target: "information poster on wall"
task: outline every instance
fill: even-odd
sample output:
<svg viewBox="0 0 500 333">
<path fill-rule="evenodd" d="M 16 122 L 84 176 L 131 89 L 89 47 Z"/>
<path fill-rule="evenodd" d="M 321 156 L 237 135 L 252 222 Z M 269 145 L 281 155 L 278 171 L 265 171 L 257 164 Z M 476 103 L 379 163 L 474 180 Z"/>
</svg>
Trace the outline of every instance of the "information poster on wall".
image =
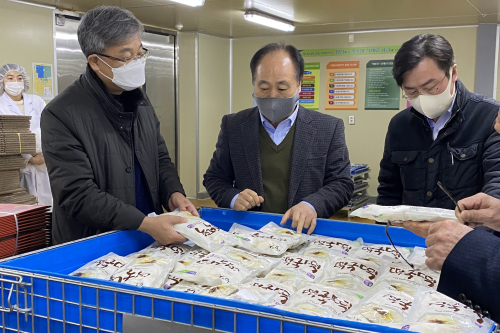
<svg viewBox="0 0 500 333">
<path fill-rule="evenodd" d="M 335 62 L 328 62 L 326 70 L 326 93 L 325 110 L 358 110 L 359 61 L 337 61 Z"/>
<path fill-rule="evenodd" d="M 39 96 L 45 100 L 50 100 L 54 98 L 53 75 L 52 64 L 38 63 L 33 63 L 33 85 L 32 83 L 33 90 L 33 94 Z"/>
<path fill-rule="evenodd" d="M 313 110 L 319 110 L 319 96 L 320 74 L 320 62 L 314 63 L 305 63 L 305 68 L 300 96 L 300 104 L 306 108 Z"/>
<path fill-rule="evenodd" d="M 393 60 L 370 60 L 366 66 L 366 78 L 365 101 L 365 110 L 398 110 L 400 105 L 400 98 L 401 92 L 392 74 Z"/>
</svg>

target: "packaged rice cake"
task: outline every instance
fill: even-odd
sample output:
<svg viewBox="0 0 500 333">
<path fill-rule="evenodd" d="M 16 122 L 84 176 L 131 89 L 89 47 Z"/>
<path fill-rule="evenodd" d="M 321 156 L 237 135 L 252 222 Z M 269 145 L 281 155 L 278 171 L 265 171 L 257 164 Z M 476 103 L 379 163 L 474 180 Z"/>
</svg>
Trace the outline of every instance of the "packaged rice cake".
<svg viewBox="0 0 500 333">
<path fill-rule="evenodd" d="M 268 274 L 264 277 L 280 282 L 293 285 L 297 279 L 303 280 L 307 283 L 314 283 L 320 280 L 324 272 L 327 261 L 312 257 L 291 253 L 282 257 L 278 265 Z"/>
<path fill-rule="evenodd" d="M 429 269 L 423 270 L 417 269 L 413 269 L 405 263 L 393 262 L 390 260 L 384 259 L 380 269 L 381 272 L 379 280 L 383 283 L 387 283 L 396 289 L 409 295 L 413 296 L 417 289 L 421 286 L 437 289 L 439 281 L 439 274 Z"/>
<path fill-rule="evenodd" d="M 444 325 L 451 325 L 459 327 L 464 332 L 470 332 L 485 333 L 489 332 L 493 325 L 492 321 L 462 303 L 455 300 L 430 288 L 420 286 L 415 293 L 415 301 L 408 317 L 408 322 L 429 323 Z"/>
<path fill-rule="evenodd" d="M 133 285 L 141 287 L 149 287 L 158 288 L 162 287 L 164 281 L 168 273 L 169 272 L 160 266 L 153 264 L 142 264 L 134 266 L 130 265 L 123 268 L 114 273 L 110 278 L 111 281 Z"/>
<path fill-rule="evenodd" d="M 110 278 L 111 281 L 133 285 L 141 287 L 148 287 L 161 288 L 163 285 L 165 280 L 175 265 L 175 264 L 180 256 L 178 255 L 171 257 L 166 256 L 160 253 L 144 253 L 127 266 L 115 272 Z"/>
<path fill-rule="evenodd" d="M 278 226 L 275 222 L 271 222 L 259 229 L 259 230 L 268 234 L 273 235 L 282 239 L 286 240 L 288 243 L 288 249 L 292 249 L 299 246 L 303 243 L 309 239 L 309 236 L 302 234 L 298 234 L 293 230 L 285 228 Z"/>
<path fill-rule="evenodd" d="M 410 256 L 412 252 L 412 248 L 396 246 L 396 250 L 392 245 L 374 244 L 365 244 L 355 252 L 354 251 L 353 256 L 359 258 L 376 262 L 376 263 L 381 264 L 384 257 L 399 261 L 403 261 L 403 256 L 405 260 Z"/>
<path fill-rule="evenodd" d="M 293 293 L 297 292 L 297 289 L 289 285 L 283 284 L 273 280 L 263 278 L 261 279 L 256 279 L 246 284 L 256 288 L 258 288 L 268 292 L 272 292 L 274 293 L 273 297 L 266 302 L 261 302 L 260 304 L 271 306 L 273 307 L 278 306 L 285 305 L 288 301 Z"/>
<path fill-rule="evenodd" d="M 73 272 L 68 275 L 83 277 L 102 279 L 108 280 L 110 276 L 114 274 L 118 270 L 130 264 L 132 260 L 128 258 L 120 256 L 112 252 L 105 255 L 90 262 Z"/>
<path fill-rule="evenodd" d="M 325 269 L 323 277 L 318 283 L 328 286 L 361 291 L 364 292 L 368 292 L 374 289 L 374 285 L 378 278 L 380 267 L 377 263 L 353 257 L 337 256 L 333 256 L 328 262 Z"/>
<path fill-rule="evenodd" d="M 360 302 L 361 296 L 347 290 L 315 284 L 311 284 L 293 294 L 285 306 L 278 306 L 277 308 L 293 312 L 307 314 L 315 316 L 334 318 L 346 312 Z"/>
<path fill-rule="evenodd" d="M 394 288 L 384 283 L 377 289 L 368 295 L 360 302 L 342 317 L 344 317 L 349 320 L 367 323 L 382 324 L 403 323 L 407 318 L 413 303 L 413 297 L 407 294 L 398 291 Z"/>
<path fill-rule="evenodd" d="M 381 206 L 372 204 L 374 205 L 370 205 L 364 206 L 352 212 L 349 216 L 364 218 L 373 220 L 380 222 L 401 223 L 405 221 L 413 221 L 420 222 L 424 221 L 437 222 L 447 220 L 452 220 L 457 221 L 454 210 L 428 207 L 410 206 L 401 205 L 399 206 Z"/>
<path fill-rule="evenodd" d="M 235 223 L 229 231 L 229 234 L 226 239 L 227 244 L 240 247 L 256 253 L 277 256 L 282 255 L 290 247 L 292 243 L 289 238 L 279 236 L 259 230 L 255 230 Z"/>
<path fill-rule="evenodd" d="M 182 280 L 182 281 L 169 288 L 170 290 L 189 293 L 196 294 L 200 294 L 204 291 L 211 287 L 210 286 L 204 285 L 198 285 L 198 284 L 187 281 Z"/>
<path fill-rule="evenodd" d="M 185 268 L 186 266 L 191 264 L 203 258 L 209 254 L 210 254 L 210 252 L 196 245 L 192 247 L 190 251 L 185 254 L 179 259 L 174 268 L 173 271 L 179 271 Z"/>
<path fill-rule="evenodd" d="M 224 244 L 228 233 L 222 230 L 208 222 L 198 218 L 194 219 L 189 219 L 187 223 L 176 224 L 173 229 L 193 242 L 197 245 L 210 252 L 213 252 L 221 248 Z"/>
<path fill-rule="evenodd" d="M 227 284 L 240 284 L 257 276 L 262 272 L 268 270 L 273 263 L 270 259 L 255 255 L 245 251 L 227 246 L 219 250 L 210 254 L 187 266 L 182 270 L 174 272 L 175 276 L 184 280 L 204 285 L 215 286 Z"/>
<path fill-rule="evenodd" d="M 141 253 L 160 253 L 167 256 L 183 255 L 190 251 L 192 248 L 191 246 L 180 243 L 175 244 L 163 245 L 159 244 L 158 242 L 154 242 L 146 248 L 138 252 Z"/>
<path fill-rule="evenodd" d="M 337 238 L 322 236 L 317 236 L 309 243 L 301 253 L 306 255 L 311 256 L 317 257 L 321 259 L 328 259 L 333 251 L 335 253 L 340 253 L 344 255 L 348 255 L 351 253 L 353 253 L 363 245 L 363 241 L 360 237 L 357 241 L 353 241 Z"/>
</svg>

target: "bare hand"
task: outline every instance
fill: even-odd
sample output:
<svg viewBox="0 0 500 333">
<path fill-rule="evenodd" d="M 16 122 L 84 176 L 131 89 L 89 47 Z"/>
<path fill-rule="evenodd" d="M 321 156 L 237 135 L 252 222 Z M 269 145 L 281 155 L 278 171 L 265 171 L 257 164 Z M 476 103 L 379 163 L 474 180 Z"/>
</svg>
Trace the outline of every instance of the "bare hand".
<svg viewBox="0 0 500 333">
<path fill-rule="evenodd" d="M 441 222 L 434 222 L 429 228 L 429 232 L 426 241 L 427 248 L 425 253 L 427 257 L 425 264 L 432 270 L 441 270 L 445 260 L 458 242 L 469 232 L 474 229 L 454 221 L 443 221 Z"/>
<path fill-rule="evenodd" d="M 35 155 L 29 159 L 28 163 L 34 165 L 43 165 L 45 162 L 44 158 L 43 153 L 40 153 Z"/>
<path fill-rule="evenodd" d="M 301 234 L 303 228 L 309 229 L 307 233 L 309 236 L 314 230 L 316 226 L 317 218 L 317 213 L 308 205 L 304 203 L 299 203 L 288 210 L 284 215 L 280 224 L 283 225 L 288 221 L 286 220 L 292 219 L 292 228 L 297 228 L 297 233 Z"/>
<path fill-rule="evenodd" d="M 174 243 L 182 243 L 188 240 L 183 236 L 174 230 L 173 225 L 187 222 L 187 219 L 178 216 L 168 215 L 161 215 L 156 217 L 146 217 L 138 229 L 139 230 L 146 233 L 150 235 L 157 241 L 162 245 L 166 245 Z"/>
<path fill-rule="evenodd" d="M 427 238 L 429 231 L 429 227 L 436 222 L 420 222 L 408 221 L 404 221 L 403 223 L 403 227 L 408 230 L 421 237 L 426 238 Z"/>
<path fill-rule="evenodd" d="M 262 196 L 258 196 L 257 193 L 249 189 L 245 189 L 244 191 L 240 192 L 236 200 L 235 201 L 234 206 L 233 208 L 238 211 L 246 211 L 253 208 L 254 207 L 260 207 L 261 203 L 265 202 Z"/>
<path fill-rule="evenodd" d="M 178 192 L 174 192 L 169 199 L 168 204 L 170 210 L 173 211 L 178 208 L 181 211 L 187 211 L 193 215 L 199 217 L 198 211 L 196 209 L 189 199 L 188 199 L 182 194 Z"/>
<path fill-rule="evenodd" d="M 488 227 L 496 231 L 500 231 L 500 200 L 483 193 L 479 193 L 475 195 L 459 201 L 458 204 L 463 213 L 456 211 L 456 215 L 459 221 L 472 227 L 483 224 Z"/>
</svg>

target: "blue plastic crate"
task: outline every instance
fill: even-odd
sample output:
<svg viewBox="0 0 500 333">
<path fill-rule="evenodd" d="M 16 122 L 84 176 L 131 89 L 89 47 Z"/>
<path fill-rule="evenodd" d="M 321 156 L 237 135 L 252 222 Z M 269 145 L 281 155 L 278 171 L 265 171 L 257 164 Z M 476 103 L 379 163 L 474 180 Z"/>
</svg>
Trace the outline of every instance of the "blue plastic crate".
<svg viewBox="0 0 500 333">
<path fill-rule="evenodd" d="M 124 256 L 142 249 L 154 241 L 149 235 L 136 231 L 124 231 L 106 234 L 6 260 L 0 263 L 0 279 L 2 326 L 7 331 L 40 332 L 121 332 L 124 313 L 165 321 L 165 325 L 172 323 L 181 323 L 229 332 L 249 333 L 262 332 L 312 333 L 369 331 L 374 332 L 401 332 L 397 330 L 375 325 L 296 314 L 268 307 L 223 299 L 153 288 L 141 288 L 109 281 L 75 277 L 66 275 L 92 260 L 110 252 Z M 326 220 L 318 220 L 315 233 L 349 239 L 363 238 L 365 242 L 388 244 L 383 226 Z M 235 211 L 203 207 L 201 214 L 204 219 L 227 231 L 234 222 L 258 229 L 269 222 L 281 222 L 281 215 Z M 391 228 L 391 236 L 395 244 L 403 246 L 426 246 L 423 239 L 401 228 Z M 10 308 L 7 302 L 11 286 L 12 291 Z M 18 279 L 16 284 L 7 282 Z"/>
</svg>

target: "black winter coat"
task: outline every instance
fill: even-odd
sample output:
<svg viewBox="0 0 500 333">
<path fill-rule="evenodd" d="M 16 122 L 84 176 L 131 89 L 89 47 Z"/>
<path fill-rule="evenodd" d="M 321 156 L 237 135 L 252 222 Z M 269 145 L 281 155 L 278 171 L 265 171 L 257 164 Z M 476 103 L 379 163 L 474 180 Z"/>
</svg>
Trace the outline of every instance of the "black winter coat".
<svg viewBox="0 0 500 333">
<path fill-rule="evenodd" d="M 381 205 L 409 205 L 455 209 L 455 205 L 437 185 L 438 180 L 442 182 L 457 201 L 481 192 L 500 198 L 500 135 L 495 131 L 494 126 L 500 104 L 496 101 L 481 95 L 469 92 L 461 82 L 456 80 L 457 93 L 452 110 L 452 117 L 434 140 L 431 129 L 426 118 L 411 107 L 400 112 L 391 120 L 386 138 L 384 152 L 380 167 L 377 203 Z"/>
<path fill-rule="evenodd" d="M 107 91 L 101 81 L 88 65 L 85 73 L 47 105 L 41 116 L 42 147 L 49 175 L 54 202 L 52 226 L 53 243 L 58 244 L 112 230 L 138 229 L 145 216 L 135 206 L 134 151 L 142 168 L 156 213 L 162 213 L 162 205 L 166 207 L 171 194 L 177 192 L 185 194 L 176 170 L 170 158 L 165 142 L 160 132 L 160 124 L 153 108 L 144 92 L 140 88 L 132 91 L 123 93 L 121 101 L 126 110 Z"/>
</svg>

